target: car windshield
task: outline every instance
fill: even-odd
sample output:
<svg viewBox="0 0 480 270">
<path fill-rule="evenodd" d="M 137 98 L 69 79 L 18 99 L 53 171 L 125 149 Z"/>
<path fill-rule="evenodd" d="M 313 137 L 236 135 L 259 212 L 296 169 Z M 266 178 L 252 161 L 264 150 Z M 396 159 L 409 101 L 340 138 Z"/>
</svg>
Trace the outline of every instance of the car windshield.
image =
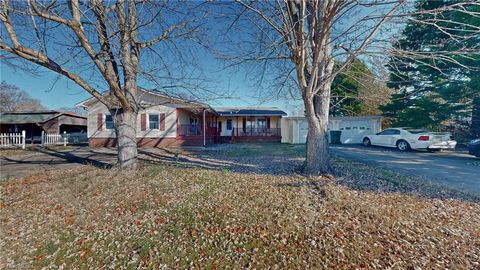
<svg viewBox="0 0 480 270">
<path fill-rule="evenodd" d="M 426 133 L 430 132 L 429 131 L 424 129 L 404 129 L 407 131 L 413 134 Z"/>
</svg>

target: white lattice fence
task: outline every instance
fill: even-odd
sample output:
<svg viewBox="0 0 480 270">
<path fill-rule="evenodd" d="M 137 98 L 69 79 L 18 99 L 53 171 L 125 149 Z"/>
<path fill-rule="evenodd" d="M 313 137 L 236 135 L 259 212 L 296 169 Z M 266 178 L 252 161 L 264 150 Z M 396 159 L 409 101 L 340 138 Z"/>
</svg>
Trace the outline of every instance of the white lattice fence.
<svg viewBox="0 0 480 270">
<path fill-rule="evenodd" d="M 17 147 L 21 147 L 25 150 L 25 139 L 26 135 L 25 131 L 20 132 L 22 133 L 1 133 L 0 136 L 0 148 Z"/>
</svg>

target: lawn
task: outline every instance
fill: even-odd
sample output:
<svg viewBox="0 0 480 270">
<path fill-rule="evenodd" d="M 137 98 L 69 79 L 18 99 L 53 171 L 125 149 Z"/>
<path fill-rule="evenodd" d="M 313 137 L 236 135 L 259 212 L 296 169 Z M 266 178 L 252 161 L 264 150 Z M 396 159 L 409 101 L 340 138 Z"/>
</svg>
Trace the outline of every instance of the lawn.
<svg viewBox="0 0 480 270">
<path fill-rule="evenodd" d="M 234 268 L 327 269 L 384 268 L 401 269 L 472 269 L 480 267 L 480 204 L 466 195 L 448 190 L 437 190 L 427 184 L 413 184 L 414 179 L 376 169 L 357 163 L 335 159 L 334 165 L 338 173 L 338 182 L 321 178 L 309 179 L 291 173 L 276 175 L 261 173 L 235 172 L 234 167 L 219 169 L 208 169 L 166 165 L 162 163 L 145 164 L 136 172 L 120 172 L 86 165 L 63 171 L 49 172 L 1 182 L 1 252 L 0 269 L 50 268 L 135 269 Z M 273 152 L 266 151 L 260 152 L 255 148 L 245 150 L 251 155 L 247 160 L 264 159 Z M 458 199 L 434 199 L 422 190 L 433 189 L 441 197 Z M 299 152 L 291 151 L 292 157 L 298 157 Z"/>
</svg>

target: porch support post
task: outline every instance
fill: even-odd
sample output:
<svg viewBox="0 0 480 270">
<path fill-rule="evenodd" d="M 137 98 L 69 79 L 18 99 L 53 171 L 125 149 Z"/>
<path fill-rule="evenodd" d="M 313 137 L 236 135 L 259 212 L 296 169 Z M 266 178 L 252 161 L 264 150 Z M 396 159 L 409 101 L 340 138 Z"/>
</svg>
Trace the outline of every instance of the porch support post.
<svg viewBox="0 0 480 270">
<path fill-rule="evenodd" d="M 203 144 L 205 148 L 206 145 L 206 111 L 204 107 L 203 112 Z"/>
</svg>

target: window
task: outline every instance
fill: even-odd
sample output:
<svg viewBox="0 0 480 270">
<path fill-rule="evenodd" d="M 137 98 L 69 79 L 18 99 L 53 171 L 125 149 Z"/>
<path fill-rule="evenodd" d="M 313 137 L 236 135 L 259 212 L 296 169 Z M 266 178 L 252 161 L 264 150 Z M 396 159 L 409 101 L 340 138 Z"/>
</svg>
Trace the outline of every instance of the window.
<svg viewBox="0 0 480 270">
<path fill-rule="evenodd" d="M 149 114 L 148 117 L 149 125 L 149 129 L 159 129 L 159 115 L 157 114 Z"/>
<path fill-rule="evenodd" d="M 248 119 L 246 124 L 246 128 L 248 129 L 252 129 L 254 126 L 254 120 Z"/>
<path fill-rule="evenodd" d="M 400 134 L 400 131 L 395 129 L 387 129 L 383 131 L 378 134 L 379 135 L 396 135 Z"/>
<path fill-rule="evenodd" d="M 105 129 L 114 129 L 114 124 L 113 120 L 112 115 L 105 115 Z"/>
<path fill-rule="evenodd" d="M 365 127 L 361 127 L 358 129 L 362 130 L 365 130 Z"/>
<path fill-rule="evenodd" d="M 258 128 L 261 128 L 262 129 L 266 127 L 266 119 L 259 119 L 258 118 L 257 123 Z"/>
<path fill-rule="evenodd" d="M 351 130 L 351 127 L 347 127 L 344 129 L 348 130 Z"/>
<path fill-rule="evenodd" d="M 226 129 L 228 130 L 232 130 L 232 120 L 231 119 L 227 119 L 227 123 L 226 121 L 227 126 Z"/>
<path fill-rule="evenodd" d="M 189 122 L 190 120 L 190 125 L 193 126 L 197 126 L 199 121 L 198 122 L 198 118 L 190 118 Z"/>
<path fill-rule="evenodd" d="M 355 126 L 351 129 L 355 129 L 354 130 L 358 128 Z"/>
</svg>

